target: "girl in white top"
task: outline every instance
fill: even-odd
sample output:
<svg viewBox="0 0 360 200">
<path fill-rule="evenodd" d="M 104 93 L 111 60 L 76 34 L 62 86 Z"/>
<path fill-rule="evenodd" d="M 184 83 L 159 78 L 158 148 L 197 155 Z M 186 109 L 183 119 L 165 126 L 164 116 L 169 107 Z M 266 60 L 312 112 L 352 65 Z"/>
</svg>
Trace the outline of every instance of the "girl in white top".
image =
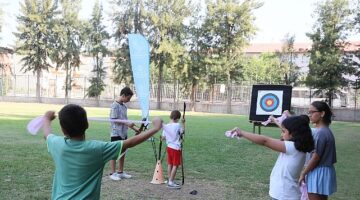
<svg viewBox="0 0 360 200">
<path fill-rule="evenodd" d="M 231 131 L 236 133 L 237 136 L 245 138 L 257 144 L 265 146 L 273 150 L 280 152 L 280 154 L 272 170 L 270 177 L 270 185 L 269 194 L 272 199 L 281 200 L 299 200 L 301 196 L 300 188 L 298 182 L 301 171 L 304 165 L 306 152 L 310 152 L 314 147 L 314 143 L 310 127 L 309 126 L 309 118 L 304 115 L 300 116 L 292 116 L 284 120 L 281 124 L 282 133 L 281 134 L 282 140 L 272 138 L 243 131 L 236 127 Z"/>
</svg>

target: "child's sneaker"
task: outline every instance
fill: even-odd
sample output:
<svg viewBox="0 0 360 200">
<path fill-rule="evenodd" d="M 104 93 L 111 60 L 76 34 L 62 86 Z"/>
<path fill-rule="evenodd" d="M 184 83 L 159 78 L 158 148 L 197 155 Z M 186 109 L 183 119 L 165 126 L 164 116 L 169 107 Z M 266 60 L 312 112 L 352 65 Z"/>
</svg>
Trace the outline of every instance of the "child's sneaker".
<svg viewBox="0 0 360 200">
<path fill-rule="evenodd" d="M 180 185 L 174 182 L 168 182 L 167 187 L 170 188 L 175 189 L 179 189 L 182 187 Z"/>
<path fill-rule="evenodd" d="M 110 175 L 110 179 L 115 180 L 113 181 L 117 181 L 121 180 L 120 176 L 116 173 L 113 173 L 111 174 Z"/>
<path fill-rule="evenodd" d="M 132 176 L 124 172 L 119 173 L 118 171 L 117 173 L 118 177 L 121 179 L 130 179 Z"/>
</svg>

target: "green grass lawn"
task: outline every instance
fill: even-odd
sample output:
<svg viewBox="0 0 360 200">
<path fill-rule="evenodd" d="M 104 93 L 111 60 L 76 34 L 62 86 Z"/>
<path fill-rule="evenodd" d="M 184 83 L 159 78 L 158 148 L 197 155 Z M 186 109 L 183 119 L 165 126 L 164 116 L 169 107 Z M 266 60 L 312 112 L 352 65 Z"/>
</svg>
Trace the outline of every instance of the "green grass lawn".
<svg viewBox="0 0 360 200">
<path fill-rule="evenodd" d="M 236 190 L 236 194 L 224 194 L 224 198 L 229 197 L 238 197 L 238 199 L 268 199 L 268 186 L 270 173 L 278 154 L 270 150 L 242 139 L 240 140 L 226 138 L 223 133 L 236 125 L 251 132 L 252 128 L 247 116 L 199 113 L 187 112 L 186 117 L 186 132 L 184 148 L 185 168 L 187 177 L 196 178 L 212 181 L 220 180 Z M 30 119 L 43 114 L 48 109 L 59 111 L 62 106 L 45 104 L 33 104 L 0 102 L 0 199 L 49 199 L 51 190 L 54 167 L 52 160 L 47 152 L 45 142 L 41 134 L 34 136 L 27 133 L 26 126 Z M 337 161 L 336 168 L 338 183 L 338 192 L 330 199 L 360 199 L 360 155 L 360 123 L 333 122 L 332 128 L 336 138 L 337 152 Z M 126 167 L 133 171 L 153 173 L 155 160 L 150 141 L 146 142 L 130 150 L 126 162 Z M 92 139 L 109 141 L 109 124 L 101 122 L 90 122 L 90 126 L 87 132 L 87 139 Z M 89 117 L 108 117 L 109 108 L 86 108 Z M 276 137 L 280 136 L 279 130 L 275 128 L 263 128 L 262 133 L 269 136 Z M 169 111 L 151 111 L 150 116 L 161 116 L 167 123 Z M 129 110 L 129 119 L 140 120 L 140 110 Z M 55 119 L 53 131 L 60 136 L 61 132 L 57 120 Z M 104 173 L 108 173 L 109 169 L 107 164 Z"/>
</svg>

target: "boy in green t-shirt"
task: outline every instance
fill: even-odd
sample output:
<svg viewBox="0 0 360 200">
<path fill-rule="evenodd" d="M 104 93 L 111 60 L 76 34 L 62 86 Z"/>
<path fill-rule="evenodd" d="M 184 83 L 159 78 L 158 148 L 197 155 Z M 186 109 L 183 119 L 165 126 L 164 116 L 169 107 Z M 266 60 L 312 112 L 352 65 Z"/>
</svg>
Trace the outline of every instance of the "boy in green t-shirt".
<svg viewBox="0 0 360 200">
<path fill-rule="evenodd" d="M 88 124 L 86 111 L 79 105 L 70 104 L 63 107 L 60 111 L 58 115 L 62 131 L 66 137 L 51 135 L 51 122 L 55 117 L 55 111 L 46 111 L 43 128 L 44 132 L 44 137 L 47 142 L 48 150 L 54 160 L 55 166 L 55 171 L 51 199 L 100 199 L 100 194 L 101 182 L 104 165 L 110 160 L 118 160 L 123 152 L 128 148 L 134 147 L 152 136 L 160 130 L 162 125 L 162 120 L 158 118 L 153 119 L 153 128 L 142 134 L 137 135 L 126 140 L 115 142 L 106 142 L 91 140 L 85 140 L 85 132 L 89 125 Z"/>
</svg>

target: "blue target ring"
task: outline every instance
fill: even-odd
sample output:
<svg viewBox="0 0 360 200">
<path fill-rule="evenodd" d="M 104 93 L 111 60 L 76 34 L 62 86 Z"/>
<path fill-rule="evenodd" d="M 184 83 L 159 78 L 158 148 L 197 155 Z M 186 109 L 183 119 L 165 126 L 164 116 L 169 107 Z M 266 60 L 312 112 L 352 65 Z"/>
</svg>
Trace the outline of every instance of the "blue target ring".
<svg viewBox="0 0 360 200">
<path fill-rule="evenodd" d="M 267 93 L 269 94 L 265 94 L 260 100 L 260 106 L 263 110 L 267 112 L 271 112 L 277 109 L 279 105 L 279 99 L 276 95 L 272 93 Z"/>
</svg>

